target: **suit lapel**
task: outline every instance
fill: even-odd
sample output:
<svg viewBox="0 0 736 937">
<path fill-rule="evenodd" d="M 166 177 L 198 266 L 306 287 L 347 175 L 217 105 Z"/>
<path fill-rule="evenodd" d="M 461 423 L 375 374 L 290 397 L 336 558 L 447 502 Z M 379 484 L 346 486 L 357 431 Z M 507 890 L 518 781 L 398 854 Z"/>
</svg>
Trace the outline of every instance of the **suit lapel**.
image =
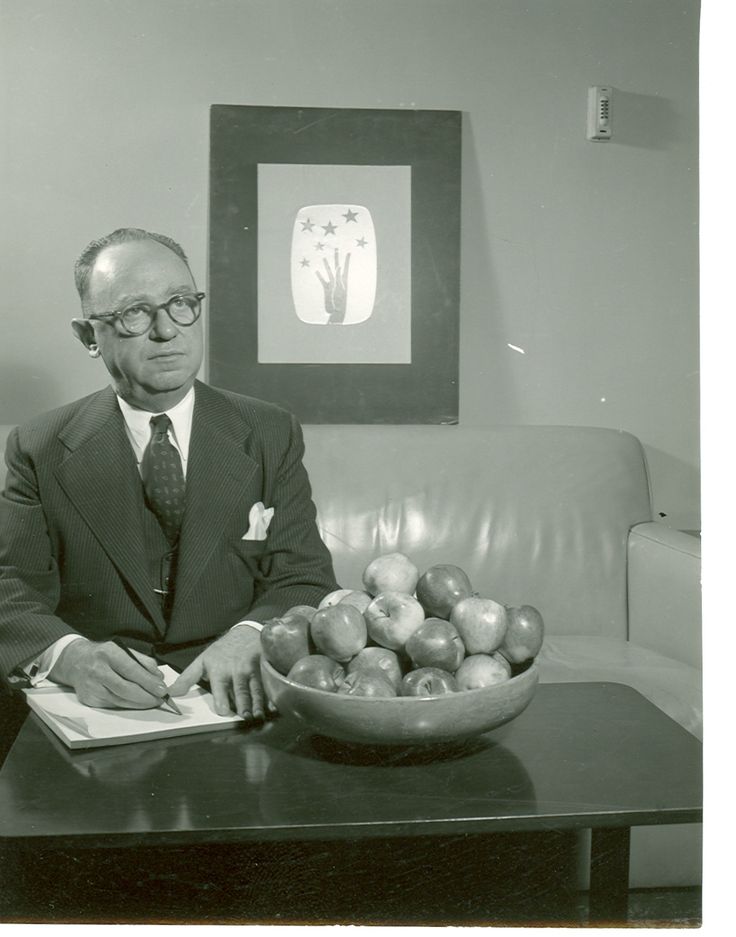
<svg viewBox="0 0 736 937">
<path fill-rule="evenodd" d="M 91 398 L 61 433 L 59 438 L 70 451 L 55 473 L 58 481 L 113 563 L 135 591 L 162 635 L 166 627 L 159 603 L 153 591 L 146 567 L 142 519 L 136 487 L 140 482 L 133 451 L 125 432 L 124 421 L 112 389 L 108 388 Z"/>
<path fill-rule="evenodd" d="M 186 484 L 187 501 L 180 542 L 173 618 L 192 593 L 214 549 L 222 543 L 223 533 L 259 464 L 244 451 L 244 442 L 251 431 L 238 412 L 224 397 L 197 381 Z"/>
</svg>

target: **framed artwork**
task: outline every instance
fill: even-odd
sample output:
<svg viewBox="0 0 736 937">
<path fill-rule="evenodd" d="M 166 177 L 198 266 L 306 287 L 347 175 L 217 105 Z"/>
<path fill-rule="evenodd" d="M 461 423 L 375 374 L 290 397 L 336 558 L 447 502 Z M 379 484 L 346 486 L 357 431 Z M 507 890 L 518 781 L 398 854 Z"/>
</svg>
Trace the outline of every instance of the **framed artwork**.
<svg viewBox="0 0 736 937">
<path fill-rule="evenodd" d="M 211 109 L 209 281 L 209 379 L 213 385 L 273 401 L 294 412 L 303 423 L 456 423 L 458 418 L 458 363 L 461 113 L 455 111 L 303 108 L 215 105 Z"/>
</svg>

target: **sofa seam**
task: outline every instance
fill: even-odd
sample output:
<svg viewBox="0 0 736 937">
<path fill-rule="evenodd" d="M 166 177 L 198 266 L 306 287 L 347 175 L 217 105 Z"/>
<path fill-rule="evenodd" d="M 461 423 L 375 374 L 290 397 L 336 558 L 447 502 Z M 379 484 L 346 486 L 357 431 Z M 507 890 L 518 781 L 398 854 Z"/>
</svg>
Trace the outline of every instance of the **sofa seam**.
<svg viewBox="0 0 736 937">
<path fill-rule="evenodd" d="M 650 543 L 653 543 L 678 553 L 685 556 L 700 560 L 701 558 L 700 554 L 686 550 L 679 546 L 672 544 L 664 543 L 656 538 L 636 530 L 632 528 L 629 535 L 634 534 Z"/>
</svg>

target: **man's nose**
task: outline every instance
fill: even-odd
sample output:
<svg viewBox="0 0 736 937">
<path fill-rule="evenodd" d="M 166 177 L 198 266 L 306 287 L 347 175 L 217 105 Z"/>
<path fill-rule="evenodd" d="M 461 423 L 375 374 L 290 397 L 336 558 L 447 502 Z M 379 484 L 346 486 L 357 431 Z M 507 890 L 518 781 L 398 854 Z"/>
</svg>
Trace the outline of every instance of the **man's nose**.
<svg viewBox="0 0 736 937">
<path fill-rule="evenodd" d="M 151 338 L 166 341 L 171 339 L 176 336 L 177 332 L 176 325 L 168 314 L 165 308 L 159 308 L 156 312 L 151 327 L 150 333 Z"/>
</svg>

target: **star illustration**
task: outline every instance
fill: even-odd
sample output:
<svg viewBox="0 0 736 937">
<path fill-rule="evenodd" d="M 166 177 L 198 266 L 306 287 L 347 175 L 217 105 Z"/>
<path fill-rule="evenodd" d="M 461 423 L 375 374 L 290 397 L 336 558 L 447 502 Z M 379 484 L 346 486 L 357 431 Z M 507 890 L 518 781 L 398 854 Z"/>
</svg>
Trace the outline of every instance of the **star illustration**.
<svg viewBox="0 0 736 937">
<path fill-rule="evenodd" d="M 357 217 L 358 213 L 348 209 L 346 213 L 343 214 L 343 216 L 346 220 L 346 222 L 353 222 L 357 223 Z"/>
<path fill-rule="evenodd" d="M 300 263 L 302 267 L 308 267 L 310 266 L 310 262 L 307 258 L 303 258 Z"/>
<path fill-rule="evenodd" d="M 304 221 L 300 222 L 302 226 L 302 231 L 306 231 L 311 232 L 314 227 L 314 223 L 308 218 Z"/>
<path fill-rule="evenodd" d="M 334 234 L 336 230 L 336 226 L 331 223 L 331 221 L 328 221 L 327 225 L 322 226 L 324 230 L 325 235 Z"/>
<path fill-rule="evenodd" d="M 324 243 L 320 242 L 316 242 L 315 246 L 316 250 L 321 251 L 323 250 L 325 246 Z"/>
<path fill-rule="evenodd" d="M 356 240 L 357 245 L 361 247 L 365 247 L 367 244 L 367 242 L 365 238 L 361 237 L 361 238 Z"/>
</svg>

